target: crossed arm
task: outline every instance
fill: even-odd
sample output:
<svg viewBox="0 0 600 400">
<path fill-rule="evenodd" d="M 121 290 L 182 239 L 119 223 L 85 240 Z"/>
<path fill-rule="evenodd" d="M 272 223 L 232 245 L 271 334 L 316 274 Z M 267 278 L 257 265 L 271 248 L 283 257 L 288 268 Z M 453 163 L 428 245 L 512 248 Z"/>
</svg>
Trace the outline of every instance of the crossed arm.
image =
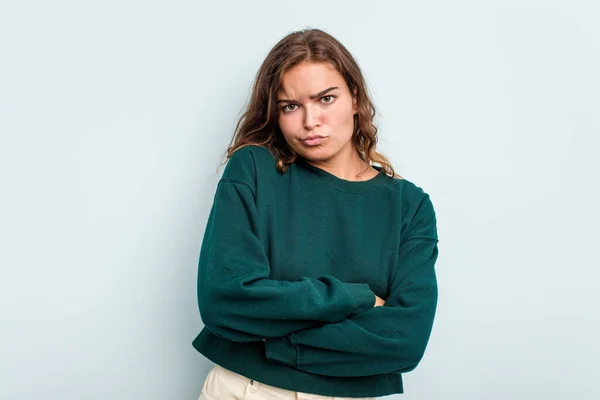
<svg viewBox="0 0 600 400">
<path fill-rule="evenodd" d="M 251 188 L 241 182 L 222 180 L 218 185 L 200 252 L 198 279 L 198 300 L 201 317 L 206 328 L 217 335 L 235 342 L 249 342 L 286 336 L 294 332 L 344 320 L 348 316 L 373 308 L 377 298 L 367 283 L 344 282 L 330 275 L 316 277 L 302 277 L 293 282 L 270 279 L 269 261 L 261 241 L 255 234 L 253 228 L 257 223 L 258 216 Z"/>
<path fill-rule="evenodd" d="M 437 287 L 433 265 L 437 256 L 437 240 L 429 239 L 414 239 L 405 244 L 404 251 L 420 251 L 419 262 L 408 267 L 406 272 L 399 272 L 395 280 L 393 289 L 382 307 L 376 307 L 348 317 L 341 321 L 295 332 L 280 338 L 265 340 L 265 355 L 267 359 L 307 372 L 323 375 L 348 377 L 373 375 L 392 372 L 407 372 L 415 368 L 422 358 L 431 332 L 437 301 Z"/>
</svg>

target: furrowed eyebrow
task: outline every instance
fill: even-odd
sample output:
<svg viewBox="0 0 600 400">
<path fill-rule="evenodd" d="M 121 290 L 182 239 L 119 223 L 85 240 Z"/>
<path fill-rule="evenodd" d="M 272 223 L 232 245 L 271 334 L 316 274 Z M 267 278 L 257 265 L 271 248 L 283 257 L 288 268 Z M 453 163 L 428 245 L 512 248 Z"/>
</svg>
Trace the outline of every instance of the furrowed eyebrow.
<svg viewBox="0 0 600 400">
<path fill-rule="evenodd" d="M 312 99 L 318 98 L 333 90 L 338 89 L 338 87 L 330 87 L 316 94 L 309 96 L 311 100 Z M 278 99 L 280 100 L 277 100 L 277 104 L 282 103 L 280 102 L 285 102 L 289 103 L 294 101 L 292 100 L 282 99 Z"/>
</svg>

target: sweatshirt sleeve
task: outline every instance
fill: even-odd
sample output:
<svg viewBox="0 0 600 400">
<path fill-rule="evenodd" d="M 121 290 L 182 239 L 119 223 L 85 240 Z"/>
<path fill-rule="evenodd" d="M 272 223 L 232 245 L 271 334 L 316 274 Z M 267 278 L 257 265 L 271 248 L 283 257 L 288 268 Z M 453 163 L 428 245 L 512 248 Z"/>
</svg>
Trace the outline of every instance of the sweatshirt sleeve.
<svg viewBox="0 0 600 400">
<path fill-rule="evenodd" d="M 284 336 L 296 331 L 342 320 L 350 315 L 372 308 L 375 303 L 375 296 L 367 283 L 347 283 L 327 275 L 316 278 L 303 277 L 293 281 L 271 280 L 269 261 L 259 236 L 256 231 L 258 218 L 253 189 L 245 183 L 223 178 L 218 185 L 204 235 L 199 257 L 197 291 L 200 314 L 205 327 L 218 336 L 237 342 L 257 341 Z"/>
<path fill-rule="evenodd" d="M 285 364 L 305 372 L 329 376 L 346 377 L 375 375 L 392 372 L 408 372 L 415 368 L 422 358 L 432 329 L 438 294 L 434 265 L 438 255 L 436 219 L 432 203 L 426 194 L 409 227 L 409 231 L 400 244 L 398 269 L 392 283 L 390 291 L 383 307 L 375 307 L 340 321 L 296 332 L 286 336 L 265 342 L 266 358 L 271 361 Z"/>
</svg>

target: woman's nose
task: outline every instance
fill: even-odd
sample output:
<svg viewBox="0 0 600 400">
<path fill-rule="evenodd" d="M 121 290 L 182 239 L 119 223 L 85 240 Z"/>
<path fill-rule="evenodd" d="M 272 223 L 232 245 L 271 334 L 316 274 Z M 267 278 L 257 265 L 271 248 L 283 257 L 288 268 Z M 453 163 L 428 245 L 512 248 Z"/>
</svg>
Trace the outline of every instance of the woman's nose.
<svg viewBox="0 0 600 400">
<path fill-rule="evenodd" d="M 319 114 L 318 110 L 316 110 L 310 107 L 306 107 L 305 110 L 304 119 L 304 123 L 305 129 L 310 130 L 314 129 L 315 127 L 318 123 Z"/>
</svg>

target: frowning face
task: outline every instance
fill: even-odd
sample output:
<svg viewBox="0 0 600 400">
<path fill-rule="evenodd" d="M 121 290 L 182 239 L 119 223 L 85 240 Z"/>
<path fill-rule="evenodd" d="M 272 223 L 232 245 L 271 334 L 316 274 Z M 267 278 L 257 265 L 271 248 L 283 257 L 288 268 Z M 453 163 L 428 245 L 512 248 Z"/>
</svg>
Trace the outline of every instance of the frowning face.
<svg viewBox="0 0 600 400">
<path fill-rule="evenodd" d="M 277 97 L 278 115 L 278 123 L 286 141 L 293 151 L 306 159 L 316 161 L 326 161 L 353 150 L 352 136 L 354 127 L 354 116 L 358 111 L 356 100 L 352 95 L 342 75 L 329 63 L 304 62 L 287 71 L 283 76 L 282 88 Z"/>
</svg>

